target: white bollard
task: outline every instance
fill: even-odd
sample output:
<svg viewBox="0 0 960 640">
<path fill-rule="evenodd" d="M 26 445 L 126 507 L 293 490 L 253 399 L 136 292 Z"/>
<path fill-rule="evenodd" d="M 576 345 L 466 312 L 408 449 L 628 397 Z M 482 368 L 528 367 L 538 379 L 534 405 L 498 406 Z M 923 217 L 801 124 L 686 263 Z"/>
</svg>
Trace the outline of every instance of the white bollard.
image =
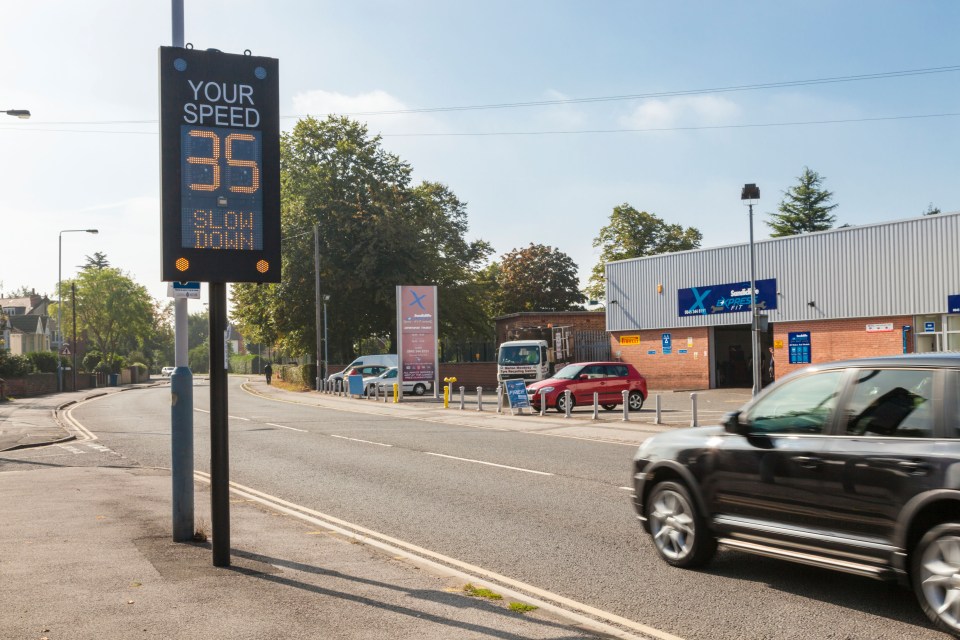
<svg viewBox="0 0 960 640">
<path fill-rule="evenodd" d="M 623 414 L 622 421 L 629 421 L 629 391 L 625 390 L 622 392 Z"/>
<path fill-rule="evenodd" d="M 571 394 L 570 390 L 564 390 L 565 408 L 565 418 L 570 418 L 572 409 L 571 404 Z"/>
<path fill-rule="evenodd" d="M 691 393 L 692 412 L 691 423 L 691 427 L 698 427 L 697 404 L 697 393 Z"/>
<path fill-rule="evenodd" d="M 593 392 L 593 420 L 599 420 L 599 395 L 597 392 Z"/>
<path fill-rule="evenodd" d="M 655 424 L 662 424 L 661 401 L 661 395 L 657 394 L 655 399 L 656 405 L 656 415 Z"/>
<path fill-rule="evenodd" d="M 501 415 L 503 406 L 503 389 L 502 385 L 498 385 L 497 390 L 497 408 L 496 412 Z"/>
<path fill-rule="evenodd" d="M 460 395 L 459 408 L 460 410 L 464 410 L 465 406 L 465 396 L 464 398 L 465 387 L 460 385 L 459 389 Z"/>
<path fill-rule="evenodd" d="M 539 416 L 545 416 L 546 406 L 546 391 L 540 390 L 540 411 Z"/>
<path fill-rule="evenodd" d="M 476 388 L 477 398 L 477 411 L 483 411 L 482 387 L 481 385 Z"/>
</svg>

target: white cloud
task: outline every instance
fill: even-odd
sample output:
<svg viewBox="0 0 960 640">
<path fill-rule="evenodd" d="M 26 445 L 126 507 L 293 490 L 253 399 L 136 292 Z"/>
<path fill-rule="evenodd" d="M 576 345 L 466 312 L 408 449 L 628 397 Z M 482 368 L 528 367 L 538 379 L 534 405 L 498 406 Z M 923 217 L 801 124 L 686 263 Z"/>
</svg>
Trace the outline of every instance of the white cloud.
<svg viewBox="0 0 960 640">
<path fill-rule="evenodd" d="M 741 109 L 737 104 L 725 98 L 713 96 L 686 96 L 660 100 L 645 100 L 630 113 L 620 118 L 619 122 L 621 126 L 634 129 L 658 129 L 682 126 L 712 126 L 726 124 L 733 124 L 733 118 L 740 115 Z"/>
<path fill-rule="evenodd" d="M 437 119 L 422 113 L 407 113 L 412 108 L 393 95 L 382 90 L 378 90 L 352 95 L 318 89 L 296 94 L 292 99 L 293 108 L 296 114 L 322 118 L 329 114 L 347 115 L 353 119 L 367 123 L 372 133 L 394 134 L 409 133 L 439 133 L 447 130 Z"/>
</svg>

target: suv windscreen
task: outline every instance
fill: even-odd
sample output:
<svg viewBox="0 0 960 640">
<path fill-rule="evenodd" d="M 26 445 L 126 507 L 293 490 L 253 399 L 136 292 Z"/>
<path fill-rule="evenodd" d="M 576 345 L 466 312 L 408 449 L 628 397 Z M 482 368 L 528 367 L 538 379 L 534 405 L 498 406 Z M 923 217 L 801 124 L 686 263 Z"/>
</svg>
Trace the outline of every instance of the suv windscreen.
<svg viewBox="0 0 960 640">
<path fill-rule="evenodd" d="M 932 437 L 934 429 L 932 392 L 934 376 L 933 371 L 899 369 L 863 370 L 858 372 L 849 404 L 846 408 L 847 423 L 846 430 L 848 435 L 907 437 Z"/>
<path fill-rule="evenodd" d="M 749 409 L 743 419 L 751 425 L 751 431 L 755 433 L 788 434 L 815 434 L 823 432 L 837 403 L 845 371 L 837 370 L 810 374 L 793 380 L 773 390 Z"/>
</svg>

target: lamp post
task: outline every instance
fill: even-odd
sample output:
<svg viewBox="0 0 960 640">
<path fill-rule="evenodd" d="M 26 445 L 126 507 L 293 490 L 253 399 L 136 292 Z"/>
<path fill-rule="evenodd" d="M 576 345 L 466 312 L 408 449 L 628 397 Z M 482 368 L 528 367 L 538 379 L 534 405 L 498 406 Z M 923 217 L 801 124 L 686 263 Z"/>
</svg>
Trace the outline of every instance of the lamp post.
<svg viewBox="0 0 960 640">
<path fill-rule="evenodd" d="M 58 391 L 63 391 L 62 366 L 62 362 L 60 356 L 63 342 L 62 319 L 62 235 L 65 233 L 84 232 L 94 234 L 98 234 L 98 229 L 69 229 L 60 231 L 58 237 L 58 311 L 57 324 L 58 346 L 57 351 Z"/>
<path fill-rule="evenodd" d="M 12 109 L 10 110 L 4 110 L 5 114 L 23 119 L 28 119 L 32 116 L 29 110 L 19 109 Z"/>
<path fill-rule="evenodd" d="M 741 194 L 741 200 L 748 201 L 749 213 L 750 264 L 751 330 L 752 342 L 752 395 L 756 396 L 760 391 L 761 385 L 761 359 L 758 318 L 756 302 L 755 252 L 753 226 L 753 201 L 759 199 L 760 191 L 756 184 L 744 184 Z"/>
<path fill-rule="evenodd" d="M 327 311 L 327 304 L 330 298 L 330 294 L 325 294 L 322 296 L 323 302 L 323 350 L 324 354 L 323 359 L 323 377 L 325 378 L 329 362 L 328 357 L 328 334 Z"/>
<path fill-rule="evenodd" d="M 321 388 L 322 375 L 321 360 L 321 333 L 320 310 L 320 276 L 319 253 L 319 222 L 313 226 L 314 244 L 315 291 L 315 320 L 316 342 L 316 367 L 315 390 L 319 391 Z"/>
</svg>

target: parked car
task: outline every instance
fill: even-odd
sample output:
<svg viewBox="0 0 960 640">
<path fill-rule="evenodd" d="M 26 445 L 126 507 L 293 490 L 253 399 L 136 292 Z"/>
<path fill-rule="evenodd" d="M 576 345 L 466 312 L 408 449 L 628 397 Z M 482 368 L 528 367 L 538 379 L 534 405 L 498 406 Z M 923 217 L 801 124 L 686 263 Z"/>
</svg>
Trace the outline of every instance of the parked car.
<svg viewBox="0 0 960 640">
<path fill-rule="evenodd" d="M 359 375 L 363 377 L 364 384 L 363 388 L 366 389 L 366 383 L 384 372 L 388 367 L 384 365 L 375 364 L 371 365 L 354 366 L 341 372 L 341 378 L 346 382 L 346 378 L 353 375 Z"/>
<path fill-rule="evenodd" d="M 360 356 L 346 366 L 342 371 L 329 375 L 327 379 L 331 381 L 342 380 L 345 373 L 356 367 L 367 365 L 381 365 L 384 369 L 398 366 L 398 356 L 395 354 L 381 354 L 377 355 Z"/>
<path fill-rule="evenodd" d="M 608 412 L 623 403 L 622 391 L 628 391 L 628 404 L 631 411 L 641 410 L 648 393 L 646 380 L 632 364 L 620 362 L 588 362 L 571 364 L 562 368 L 549 379 L 529 384 L 526 389 L 533 409 L 540 410 L 541 392 L 546 392 L 545 400 L 547 408 L 554 407 L 560 412 L 566 412 L 564 390 L 571 390 L 571 407 L 579 405 L 592 405 L 594 392 L 599 393 L 598 402 Z"/>
<path fill-rule="evenodd" d="M 378 393 L 392 393 L 394 384 L 398 381 L 398 367 L 391 367 L 378 376 L 369 380 L 365 379 L 365 383 L 367 395 L 372 395 L 376 389 Z M 406 379 L 403 383 L 403 393 L 421 396 L 425 394 L 428 390 L 432 390 L 432 382 L 428 381 L 407 381 Z"/>
<path fill-rule="evenodd" d="M 960 354 L 939 354 L 878 358 L 817 365 L 780 380 L 717 426 L 675 430 L 654 436 L 642 443 L 634 459 L 634 507 L 659 556 L 669 564 L 683 568 L 705 565 L 714 554 L 718 544 L 738 550 L 879 579 L 897 580 L 911 586 L 925 614 L 941 629 L 960 638 Z"/>
<path fill-rule="evenodd" d="M 175 371 L 175 367 L 171 366 L 166 366 L 161 369 L 161 376 L 164 377 L 169 377 Z"/>
</svg>

